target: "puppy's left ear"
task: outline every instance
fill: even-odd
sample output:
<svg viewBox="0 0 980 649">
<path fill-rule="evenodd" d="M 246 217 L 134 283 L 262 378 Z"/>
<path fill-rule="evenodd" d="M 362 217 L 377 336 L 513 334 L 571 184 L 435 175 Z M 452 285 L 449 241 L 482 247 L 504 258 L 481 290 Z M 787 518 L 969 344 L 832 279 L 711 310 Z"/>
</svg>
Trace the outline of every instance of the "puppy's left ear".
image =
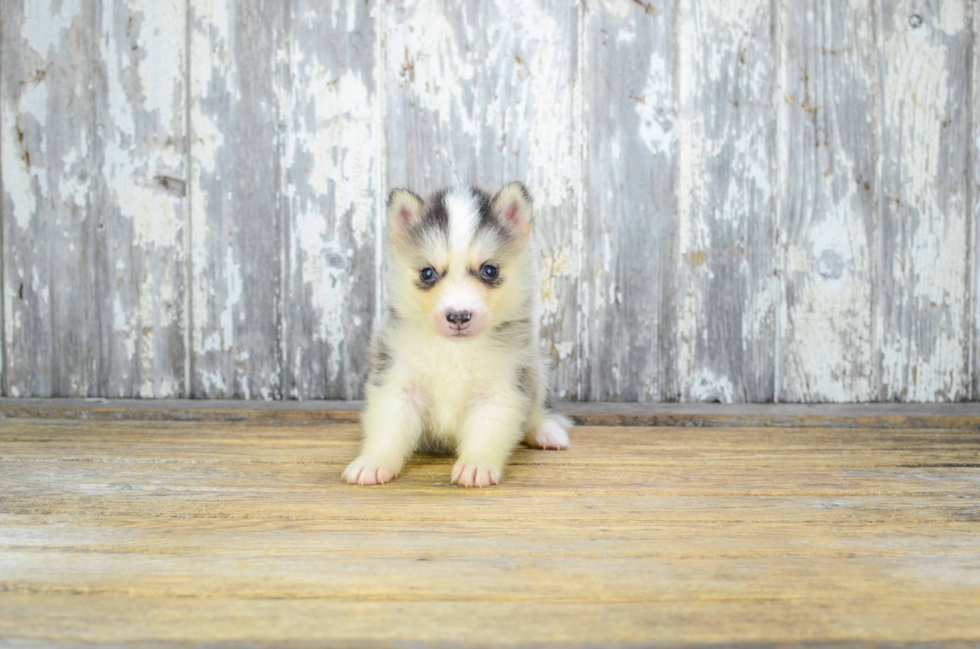
<svg viewBox="0 0 980 649">
<path fill-rule="evenodd" d="M 524 185 L 519 182 L 512 182 L 503 187 L 493 199 L 493 209 L 499 220 L 511 231 L 523 238 L 528 236 L 530 232 L 532 215 L 532 199 Z"/>
</svg>

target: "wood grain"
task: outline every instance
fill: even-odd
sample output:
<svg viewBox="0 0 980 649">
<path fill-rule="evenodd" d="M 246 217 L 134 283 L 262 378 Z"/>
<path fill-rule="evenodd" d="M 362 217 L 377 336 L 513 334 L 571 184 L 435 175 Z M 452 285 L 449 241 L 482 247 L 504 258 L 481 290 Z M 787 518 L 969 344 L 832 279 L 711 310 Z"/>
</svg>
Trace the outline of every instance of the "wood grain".
<svg viewBox="0 0 980 649">
<path fill-rule="evenodd" d="M 99 310 L 95 302 L 100 294 L 99 253 L 103 245 L 106 225 L 100 211 L 100 163 L 92 153 L 97 148 L 96 95 L 92 72 L 97 58 L 96 4 L 88 0 L 63 4 L 57 12 L 28 1 L 2 0 L 3 63 L 0 78 L 2 121 L 0 172 L 2 176 L 4 313 L 4 388 L 7 395 L 87 396 L 99 392 L 101 356 L 100 320 L 112 316 Z"/>
<path fill-rule="evenodd" d="M 874 255 L 876 236 L 877 145 L 875 123 L 878 81 L 872 5 L 830 0 L 808 3 L 805 10 L 794 10 L 785 2 L 780 11 L 780 91 L 777 101 L 780 138 L 778 150 L 779 222 L 782 247 L 781 271 L 783 280 L 777 365 L 781 380 L 776 387 L 778 401 L 870 401 L 877 393 L 874 328 Z"/>
<path fill-rule="evenodd" d="M 588 132 L 586 260 L 582 278 L 582 298 L 589 301 L 583 306 L 584 372 L 582 398 L 589 400 L 657 401 L 675 399 L 673 318 L 676 293 L 670 289 L 676 256 L 676 119 L 675 75 L 676 49 L 673 8 L 667 3 L 652 11 L 650 4 L 624 3 L 587 3 L 584 30 L 587 37 L 584 89 Z"/>
<path fill-rule="evenodd" d="M 972 214 L 967 222 L 972 230 L 970 257 L 972 264 L 971 290 L 969 298 L 972 309 L 973 326 L 972 335 L 973 346 L 971 359 L 972 381 L 972 396 L 974 400 L 980 400 L 980 54 L 976 45 L 980 40 L 980 10 L 974 5 L 972 9 L 973 18 L 972 27 L 973 47 L 971 51 L 972 66 L 970 87 L 971 91 L 970 104 L 972 108 L 971 118 L 972 132 L 972 145 L 970 149 L 970 164 L 972 172 Z"/>
<path fill-rule="evenodd" d="M 467 491 L 448 485 L 451 457 L 417 456 L 396 481 L 380 489 L 347 487 L 336 476 L 357 450 L 357 425 L 275 425 L 235 422 L 116 422 L 0 420 L 0 607 L 0 638 L 17 643 L 142 642 L 420 642 L 459 646 L 549 642 L 572 645 L 624 643 L 879 644 L 887 642 L 980 642 L 980 579 L 971 568 L 980 560 L 977 490 L 980 446 L 974 430 L 925 429 L 579 428 L 568 452 L 516 451 L 501 488 Z"/>
<path fill-rule="evenodd" d="M 296 399 L 360 399 L 366 342 L 382 306 L 383 197 L 390 188 L 404 184 L 422 192 L 459 180 L 494 188 L 521 179 L 534 192 L 542 263 L 543 332 L 560 399 L 710 402 L 944 402 L 980 398 L 980 119 L 977 8 L 970 0 L 794 3 L 763 0 L 609 0 L 604 2 L 396 0 L 274 3 L 269 0 L 68 0 L 53 2 L 0 1 L 0 269 L 0 391 L 7 396 Z"/>
<path fill-rule="evenodd" d="M 880 384 L 879 398 L 886 400 L 945 401 L 970 397 L 968 358 L 969 298 L 967 177 L 969 125 L 967 73 L 971 40 L 966 19 L 968 14 L 965 2 L 930 3 L 911 1 L 884 3 L 879 16 L 879 62 L 882 88 L 880 218 L 876 311 L 879 346 Z"/>
<path fill-rule="evenodd" d="M 771 167 L 775 135 L 772 90 L 775 73 L 775 45 L 771 38 L 772 4 L 764 0 L 720 1 L 686 0 L 678 3 L 678 119 L 679 137 L 678 206 L 679 250 L 673 261 L 677 267 L 676 302 L 672 364 L 677 367 L 678 384 L 671 390 L 682 399 L 693 401 L 772 401 L 774 394 L 775 319 L 778 288 L 774 273 L 775 226 Z"/>
<path fill-rule="evenodd" d="M 380 234 L 376 229 L 375 213 L 385 197 L 375 178 L 380 163 L 376 151 L 383 132 L 375 118 L 375 13 L 380 9 L 364 2 L 329 2 L 301 0 L 288 4 L 288 74 L 277 91 L 285 100 L 282 163 L 282 204 L 288 243 L 285 249 L 286 282 L 281 339 L 283 363 L 283 397 L 292 398 L 361 399 L 368 364 L 364 361 L 375 313 L 375 295 L 380 279 L 374 269 Z"/>
<path fill-rule="evenodd" d="M 170 398 L 185 396 L 185 287 L 184 283 L 186 206 L 186 96 L 185 75 L 186 35 L 186 3 L 182 0 L 164 0 L 150 4 L 134 0 L 117 0 L 100 4 L 97 26 L 99 36 L 95 79 L 97 131 L 93 157 L 100 164 L 95 205 L 100 206 L 96 254 L 97 278 L 96 312 L 100 328 L 99 371 L 89 393 L 117 397 Z M 178 27 L 161 29 L 164 24 Z"/>
<path fill-rule="evenodd" d="M 809 427 L 834 428 L 917 428 L 980 429 L 980 407 L 971 403 L 942 404 L 762 404 L 611 403 L 556 402 L 555 409 L 579 425 L 600 426 L 746 427 L 786 428 Z M 2 398 L 0 402 L 0 418 L 25 418 L 127 421 L 188 421 L 278 423 L 358 423 L 362 401 L 241 401 L 178 400 L 24 399 Z"/>
<path fill-rule="evenodd" d="M 280 398 L 282 359 L 278 341 L 281 327 L 283 271 L 281 265 L 284 236 L 280 210 L 282 139 L 280 135 L 282 61 L 285 20 L 283 3 L 260 0 L 190 0 L 190 17 L 191 183 L 192 286 L 191 303 L 192 394 L 199 398 Z"/>
</svg>

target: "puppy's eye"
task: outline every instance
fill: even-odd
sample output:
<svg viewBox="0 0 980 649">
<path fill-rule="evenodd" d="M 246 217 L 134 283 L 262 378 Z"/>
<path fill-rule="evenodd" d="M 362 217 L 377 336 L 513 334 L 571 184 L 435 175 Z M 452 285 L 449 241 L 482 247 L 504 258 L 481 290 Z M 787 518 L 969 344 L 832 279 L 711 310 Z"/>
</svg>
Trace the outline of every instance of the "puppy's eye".
<svg viewBox="0 0 980 649">
<path fill-rule="evenodd" d="M 495 279 L 499 276 L 499 271 L 497 267 L 491 264 L 484 264 L 481 268 L 481 276 L 485 279 Z"/>
<path fill-rule="evenodd" d="M 436 274 L 433 268 L 429 267 L 425 267 L 420 272 L 420 278 L 423 282 L 428 283 L 434 282 L 436 278 Z"/>
</svg>

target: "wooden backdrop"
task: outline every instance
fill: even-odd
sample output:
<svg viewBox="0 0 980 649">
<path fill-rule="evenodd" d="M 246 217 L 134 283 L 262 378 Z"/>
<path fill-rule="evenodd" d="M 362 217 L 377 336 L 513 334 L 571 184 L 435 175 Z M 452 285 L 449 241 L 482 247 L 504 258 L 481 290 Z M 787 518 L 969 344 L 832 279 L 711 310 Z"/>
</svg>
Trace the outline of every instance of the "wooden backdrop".
<svg viewBox="0 0 980 649">
<path fill-rule="evenodd" d="M 508 180 L 523 179 L 537 198 L 537 233 L 543 249 L 543 323 L 561 397 L 586 400 L 827 401 L 947 401 L 979 398 L 980 62 L 974 49 L 980 13 L 973 0 L 493 0 L 1 0 L 2 389 L 7 396 L 62 395 L 276 399 L 358 398 L 366 370 L 365 349 L 383 298 L 379 278 L 384 196 L 390 187 L 407 186 L 421 192 L 461 179 L 494 188 Z"/>
</svg>

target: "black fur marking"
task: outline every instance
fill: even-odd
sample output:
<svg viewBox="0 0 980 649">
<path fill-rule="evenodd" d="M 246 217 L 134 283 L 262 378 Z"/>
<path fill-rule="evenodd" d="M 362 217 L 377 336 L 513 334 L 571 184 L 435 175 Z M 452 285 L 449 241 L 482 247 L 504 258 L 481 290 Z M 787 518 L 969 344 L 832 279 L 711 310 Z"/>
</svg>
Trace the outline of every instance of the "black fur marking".
<svg viewBox="0 0 980 649">
<path fill-rule="evenodd" d="M 528 190 L 524 184 L 519 182 L 515 182 L 519 187 L 525 200 L 526 200 L 529 205 L 533 205 L 533 198 Z"/>
<path fill-rule="evenodd" d="M 531 331 L 529 318 L 524 318 L 515 320 L 506 321 L 494 327 L 491 333 L 492 339 L 517 345 L 525 344 L 529 340 Z"/>
<path fill-rule="evenodd" d="M 370 381 L 372 385 L 379 386 L 383 384 L 384 376 L 392 365 L 393 361 L 389 348 L 384 342 L 379 340 L 376 344 L 372 355 L 370 371 Z"/>
<path fill-rule="evenodd" d="M 476 232 L 487 231 L 491 232 L 497 238 L 506 240 L 509 236 L 509 232 L 506 228 L 500 221 L 494 212 L 493 203 L 493 199 L 488 193 L 481 189 L 474 187 L 470 189 L 477 200 L 479 215 L 479 220 L 476 228 Z"/>
<path fill-rule="evenodd" d="M 441 231 L 448 238 L 449 224 L 449 217 L 445 202 L 446 190 L 442 190 L 433 195 L 425 205 L 426 207 L 418 223 L 410 229 L 409 234 L 413 241 L 420 245 L 424 242 L 428 233 Z"/>
<path fill-rule="evenodd" d="M 529 326 L 530 322 L 530 318 L 524 318 L 522 319 L 505 321 L 494 328 L 494 333 L 505 333 L 514 332 Z"/>
</svg>

